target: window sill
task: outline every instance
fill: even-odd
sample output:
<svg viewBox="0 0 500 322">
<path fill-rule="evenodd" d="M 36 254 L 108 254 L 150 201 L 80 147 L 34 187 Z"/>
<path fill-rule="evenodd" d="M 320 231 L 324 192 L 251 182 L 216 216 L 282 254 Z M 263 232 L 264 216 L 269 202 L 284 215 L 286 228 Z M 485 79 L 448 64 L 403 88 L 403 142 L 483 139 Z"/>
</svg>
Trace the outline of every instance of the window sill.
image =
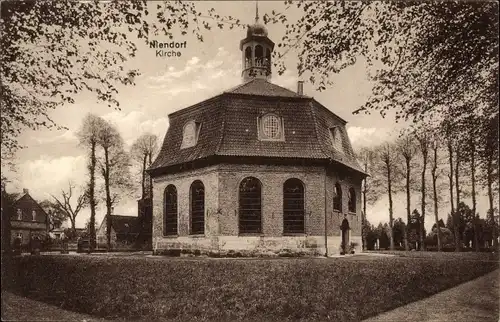
<svg viewBox="0 0 500 322">
<path fill-rule="evenodd" d="M 198 238 L 202 238 L 206 237 L 205 234 L 190 234 L 189 237 Z"/>
<path fill-rule="evenodd" d="M 170 235 L 163 235 L 163 238 L 176 238 L 180 236 L 177 234 L 172 234 Z"/>
<path fill-rule="evenodd" d="M 354 216 L 358 215 L 357 214 L 356 212 L 350 212 L 347 214 Z"/>
<path fill-rule="evenodd" d="M 283 233 L 283 236 L 288 237 L 300 237 L 307 236 L 307 234 L 305 233 Z"/>
<path fill-rule="evenodd" d="M 262 233 L 239 233 L 238 236 L 243 237 L 264 237 L 264 234 Z"/>
</svg>

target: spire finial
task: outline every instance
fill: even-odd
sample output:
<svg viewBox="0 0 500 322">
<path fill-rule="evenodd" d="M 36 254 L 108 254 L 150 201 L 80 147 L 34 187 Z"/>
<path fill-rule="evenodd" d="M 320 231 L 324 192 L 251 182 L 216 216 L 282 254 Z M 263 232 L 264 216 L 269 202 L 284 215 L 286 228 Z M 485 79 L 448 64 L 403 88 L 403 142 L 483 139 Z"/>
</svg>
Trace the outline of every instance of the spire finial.
<svg viewBox="0 0 500 322">
<path fill-rule="evenodd" d="M 258 11 L 258 1 L 256 1 L 256 11 L 255 22 L 257 23 L 259 18 Z"/>
</svg>

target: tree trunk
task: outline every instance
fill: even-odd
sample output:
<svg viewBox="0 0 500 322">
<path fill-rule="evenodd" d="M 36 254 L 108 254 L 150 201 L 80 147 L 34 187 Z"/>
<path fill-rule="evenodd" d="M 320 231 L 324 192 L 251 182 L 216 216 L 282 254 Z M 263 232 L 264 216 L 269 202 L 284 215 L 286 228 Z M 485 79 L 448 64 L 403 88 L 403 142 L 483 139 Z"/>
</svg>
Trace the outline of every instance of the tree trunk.
<svg viewBox="0 0 500 322">
<path fill-rule="evenodd" d="M 457 147 L 455 155 L 456 160 L 455 173 L 455 186 L 456 202 L 456 206 L 457 210 L 459 208 L 460 200 L 460 188 L 459 183 L 460 165 L 461 161 L 459 148 Z M 458 228 L 457 234 L 458 240 L 458 250 L 461 251 L 462 249 L 462 244 L 463 240 Z M 460 219 L 457 213 L 456 221 L 457 225 L 460 225 Z"/>
<path fill-rule="evenodd" d="M 411 220 L 411 201 L 410 180 L 410 174 L 411 176 L 410 167 L 410 160 L 411 159 L 407 158 L 405 159 L 406 163 L 406 191 L 407 213 L 407 223 L 404 232 L 405 246 L 405 250 L 409 252 L 409 243 L 408 238 L 409 234 L 408 233 L 409 227 Z"/>
<path fill-rule="evenodd" d="M 362 249 L 365 250 L 367 249 L 367 239 L 365 225 L 366 227 L 366 218 L 367 198 L 366 200 L 367 192 L 367 178 L 365 178 L 364 181 L 362 195 L 363 193 L 363 210 L 361 219 L 362 221 Z M 368 166 L 366 162 L 364 168 L 366 174 Z"/>
<path fill-rule="evenodd" d="M 427 165 L 427 153 L 423 151 L 423 168 L 421 177 L 422 183 L 421 191 L 422 195 L 421 197 L 422 201 L 421 210 L 420 233 L 420 250 L 424 251 L 425 249 L 425 243 L 424 245 L 425 237 L 425 221 L 426 199 L 426 179 L 425 177 Z"/>
<path fill-rule="evenodd" d="M 479 237 L 478 216 L 476 213 L 476 184 L 475 173 L 476 169 L 475 158 L 476 148 L 473 135 L 471 138 L 471 167 L 472 201 L 472 211 L 473 215 L 474 239 L 474 247 L 476 252 L 480 252 Z"/>
<path fill-rule="evenodd" d="M 153 189 L 152 178 L 149 174 L 148 176 L 149 180 L 149 197 L 151 200 L 152 203 L 153 193 Z M 149 162 L 148 167 L 152 165 L 152 153 L 150 150 L 149 155 Z"/>
<path fill-rule="evenodd" d="M 492 234 L 493 242 L 494 250 L 498 249 L 498 228 L 495 220 L 494 213 L 494 206 L 493 183 L 493 162 L 494 154 L 490 152 L 488 156 L 487 167 L 487 184 L 489 204 L 489 211 L 491 218 L 493 226 Z"/>
<path fill-rule="evenodd" d="M 394 245 L 393 224 L 393 208 L 392 191 L 391 172 L 391 168 L 389 162 L 387 165 L 388 191 L 389 203 L 389 214 L 390 220 L 389 224 L 390 242 L 390 250 L 394 250 Z"/>
<path fill-rule="evenodd" d="M 76 236 L 76 226 L 75 217 L 72 217 L 71 215 L 67 216 L 69 217 L 71 224 L 71 229 L 73 233 L 73 236 Z"/>
<path fill-rule="evenodd" d="M 439 226 L 438 205 L 438 197 L 436 184 L 437 180 L 437 147 L 434 147 L 433 150 L 434 153 L 433 158 L 434 156 L 433 163 L 433 167 L 431 171 L 432 177 L 433 192 L 434 202 L 434 210 L 435 218 L 437 233 L 437 243 L 438 251 L 439 253 L 442 249 L 441 238 L 441 231 Z"/>
<path fill-rule="evenodd" d="M 89 235 L 90 233 L 90 246 L 92 250 L 96 248 L 96 237 L 95 222 L 96 210 L 95 187 L 95 179 L 96 157 L 96 143 L 94 140 L 91 144 L 91 150 L 89 170 L 90 174 L 90 180 L 88 193 L 90 210 Z"/>
<path fill-rule="evenodd" d="M 142 199 L 146 198 L 145 197 L 146 189 L 145 183 L 146 177 L 145 179 L 146 174 L 146 170 L 147 154 L 144 154 L 143 160 L 142 171 L 141 185 L 142 189 Z"/>
<path fill-rule="evenodd" d="M 111 211 L 112 205 L 110 191 L 110 174 L 109 153 L 109 149 L 104 147 L 105 165 L 104 174 L 104 178 L 106 198 L 106 228 L 107 246 L 107 250 L 110 251 L 111 249 Z"/>
<path fill-rule="evenodd" d="M 454 204 L 453 185 L 454 187 L 453 178 L 453 148 L 451 139 L 448 139 L 447 145 L 449 157 L 449 187 L 450 197 L 451 215 L 453 223 L 454 237 L 455 247 L 455 251 L 458 252 L 460 251 L 460 245 L 459 226 L 459 222 L 457 216 L 455 212 Z"/>
</svg>

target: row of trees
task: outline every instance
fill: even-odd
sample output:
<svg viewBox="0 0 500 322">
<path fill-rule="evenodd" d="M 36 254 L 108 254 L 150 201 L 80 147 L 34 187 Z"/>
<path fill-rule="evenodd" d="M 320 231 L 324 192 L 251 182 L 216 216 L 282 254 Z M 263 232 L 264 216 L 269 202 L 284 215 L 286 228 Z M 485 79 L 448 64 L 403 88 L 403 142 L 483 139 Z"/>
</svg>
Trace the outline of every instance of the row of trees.
<svg viewBox="0 0 500 322">
<path fill-rule="evenodd" d="M 88 180 L 85 191 L 90 209 L 89 230 L 92 248 L 96 243 L 96 210 L 99 200 L 103 200 L 106 208 L 106 221 L 107 243 L 109 250 L 111 243 L 111 221 L 110 217 L 113 208 L 120 199 L 136 191 L 131 172 L 132 161 L 140 166 L 141 198 L 145 199 L 152 195 L 152 185 L 146 170 L 152 163 L 152 159 L 158 149 L 158 139 L 156 135 L 148 133 L 142 135 L 132 144 L 130 151 L 126 151 L 124 141 L 116 127 L 109 122 L 98 116 L 89 113 L 83 121 L 82 127 L 78 133 L 80 144 L 86 151 L 88 159 Z M 100 193 L 96 190 L 98 179 L 102 182 L 102 198 L 99 198 Z"/>
<path fill-rule="evenodd" d="M 393 238 L 394 249 L 404 249 L 407 242 L 410 249 L 419 249 L 422 231 L 420 229 L 421 215 L 417 209 L 413 209 L 408 226 L 401 218 L 394 219 L 392 230 L 388 223 L 381 223 L 376 227 L 366 220 L 363 229 L 365 236 L 366 243 L 365 245 L 366 249 L 373 250 L 377 246 L 382 249 L 390 249 L 390 242 L 391 230 Z M 479 243 L 483 247 L 493 246 L 494 242 L 494 233 L 495 225 L 490 221 L 483 218 L 479 219 L 478 224 L 474 226 L 474 218 L 471 208 L 462 201 L 457 208 L 458 228 L 459 237 L 467 249 L 473 243 L 477 234 Z M 440 235 L 442 249 L 451 250 L 455 250 L 455 223 L 450 213 L 445 223 L 442 219 L 438 219 L 438 225 L 434 224 L 428 234 L 424 228 L 423 234 L 426 247 L 434 249 L 438 249 L 438 235 Z"/>
<path fill-rule="evenodd" d="M 433 213 L 435 225 L 439 220 L 439 211 L 447 200 L 449 204 L 449 213 L 452 219 L 456 250 L 459 251 L 463 241 L 460 231 L 460 220 L 458 207 L 464 198 L 471 198 L 473 219 L 471 223 L 475 228 L 474 249 L 479 251 L 480 239 L 478 226 L 481 221 L 477 212 L 477 193 L 486 193 L 489 201 L 486 219 L 493 226 L 495 222 L 494 216 L 499 211 L 495 206 L 494 200 L 498 190 L 498 110 L 488 115 L 468 117 L 460 122 L 447 118 L 438 123 L 418 123 L 409 130 L 402 133 L 396 141 L 385 143 L 378 147 L 361 149 L 358 154 L 365 171 L 371 174 L 364 182 L 363 189 L 364 211 L 366 215 L 366 205 L 375 203 L 382 195 L 387 195 L 389 200 L 389 236 L 393 235 L 394 220 L 393 211 L 393 197 L 395 193 L 406 192 L 406 223 L 411 223 L 412 195 L 419 193 L 420 216 L 419 241 L 420 249 L 425 250 L 425 238 L 424 229 L 426 214 Z M 437 228 L 437 246 L 440 251 L 442 246 L 441 231 Z M 408 249 L 409 232 L 407 228 L 404 232 L 405 249 Z M 497 247 L 498 226 L 493 230 L 495 245 Z M 394 248 L 394 238 L 390 237 L 391 248 Z M 448 187 L 448 195 L 444 194 Z"/>
</svg>

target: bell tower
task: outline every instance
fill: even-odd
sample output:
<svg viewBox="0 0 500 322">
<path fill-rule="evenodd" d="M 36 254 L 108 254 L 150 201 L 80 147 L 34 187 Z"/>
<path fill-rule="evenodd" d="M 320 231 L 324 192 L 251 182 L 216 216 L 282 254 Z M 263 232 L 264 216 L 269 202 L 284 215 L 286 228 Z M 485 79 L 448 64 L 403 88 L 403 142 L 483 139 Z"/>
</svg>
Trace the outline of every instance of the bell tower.
<svg viewBox="0 0 500 322">
<path fill-rule="evenodd" d="M 255 78 L 270 80 L 271 76 L 271 56 L 275 44 L 268 37 L 268 33 L 267 29 L 263 24 L 259 23 L 258 6 L 256 3 L 256 10 L 255 23 L 251 25 L 248 25 L 247 34 L 246 38 L 240 41 L 240 49 L 242 52 L 242 78 L 244 82 L 248 81 Z"/>
</svg>

